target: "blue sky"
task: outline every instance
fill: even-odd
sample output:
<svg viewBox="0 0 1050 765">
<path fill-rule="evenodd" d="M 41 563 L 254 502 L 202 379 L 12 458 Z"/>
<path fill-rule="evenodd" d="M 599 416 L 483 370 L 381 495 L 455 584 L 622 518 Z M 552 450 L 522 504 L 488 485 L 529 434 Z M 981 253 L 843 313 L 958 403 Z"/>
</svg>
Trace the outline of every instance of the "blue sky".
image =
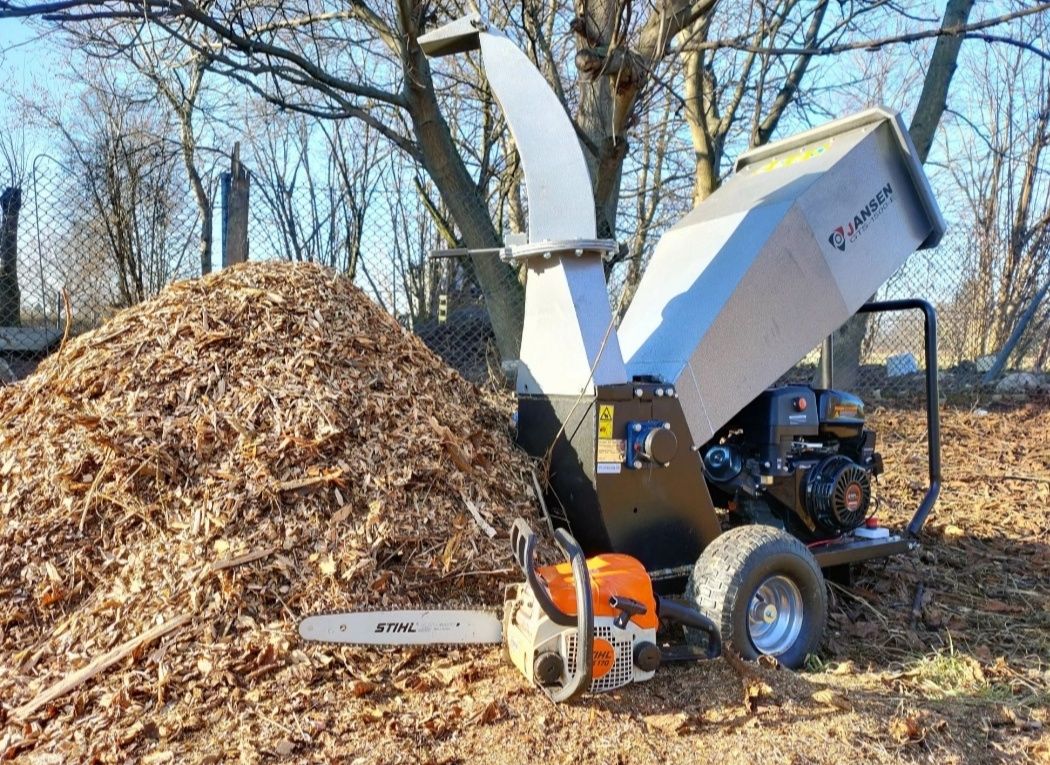
<svg viewBox="0 0 1050 765">
<path fill-rule="evenodd" d="M 3 75 L 0 84 L 7 90 L 28 89 L 35 79 L 40 82 L 41 68 L 46 75 L 58 60 L 60 52 L 57 46 L 49 43 L 46 37 L 42 38 L 28 23 L 20 19 L 0 19 L 0 71 Z"/>
<path fill-rule="evenodd" d="M 53 96 L 59 96 L 69 88 L 63 74 L 63 64 L 68 61 L 68 55 L 62 48 L 43 37 L 26 22 L 19 19 L 0 19 L 0 116 L 0 129 L 7 128 L 6 121 L 19 118 L 18 99 L 22 96 L 34 96 L 45 90 Z M 30 148 L 30 155 L 48 151 L 47 138 L 37 135 Z M 34 136 L 31 132 L 26 138 L 33 140 Z"/>
</svg>

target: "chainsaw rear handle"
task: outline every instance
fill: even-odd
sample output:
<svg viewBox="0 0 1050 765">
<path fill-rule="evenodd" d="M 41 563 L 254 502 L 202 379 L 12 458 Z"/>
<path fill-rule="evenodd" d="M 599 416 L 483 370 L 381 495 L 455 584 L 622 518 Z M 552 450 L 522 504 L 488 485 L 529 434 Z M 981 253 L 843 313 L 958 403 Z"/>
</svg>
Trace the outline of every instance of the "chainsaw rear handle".
<svg viewBox="0 0 1050 765">
<path fill-rule="evenodd" d="M 669 598 L 657 596 L 657 611 L 660 621 L 674 621 L 686 626 L 706 632 L 708 638 L 706 655 L 708 659 L 718 658 L 722 650 L 720 631 L 717 625 L 710 618 L 693 608 L 688 607 Z"/>
<path fill-rule="evenodd" d="M 572 568 L 577 610 L 576 618 L 558 609 L 551 599 L 546 584 L 538 574 L 535 564 L 536 535 L 522 518 L 517 518 L 512 528 L 511 541 L 515 557 L 525 576 L 529 587 L 538 605 L 552 621 L 560 626 L 576 627 L 577 636 L 576 657 L 576 670 L 566 683 L 555 689 L 543 689 L 554 702 L 562 702 L 570 700 L 589 688 L 592 676 L 594 612 L 590 578 L 585 555 L 577 542 L 567 530 L 560 528 L 554 532 L 556 542 L 568 559 Z"/>
</svg>

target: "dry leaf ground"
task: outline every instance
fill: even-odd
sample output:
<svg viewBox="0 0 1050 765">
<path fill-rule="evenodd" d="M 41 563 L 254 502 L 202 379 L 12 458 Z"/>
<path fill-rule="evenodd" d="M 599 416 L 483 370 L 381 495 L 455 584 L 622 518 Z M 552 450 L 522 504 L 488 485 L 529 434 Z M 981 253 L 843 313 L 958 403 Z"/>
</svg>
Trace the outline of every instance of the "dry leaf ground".
<svg viewBox="0 0 1050 765">
<path fill-rule="evenodd" d="M 805 673 L 719 662 L 664 668 L 647 684 L 554 707 L 505 664 L 498 649 L 368 650 L 299 644 L 293 628 L 300 615 L 335 608 L 454 603 L 497 603 L 502 584 L 515 578 L 505 546 L 509 520 L 532 511 L 525 460 L 512 449 L 502 407 L 459 378 L 346 282 L 310 266 L 252 265 L 170 288 L 160 299 L 124 312 L 100 330 L 73 341 L 26 382 L 0 392 L 0 723 L 0 757 L 29 762 L 674 762 L 1050 762 L 1050 616 L 1050 406 L 1044 403 L 944 411 L 944 491 L 917 554 L 863 567 L 851 583 L 831 585 L 833 612 L 825 648 Z M 879 491 L 884 522 L 903 525 L 922 493 L 925 471 L 922 415 L 908 410 L 879 409 L 871 414 L 888 466 Z M 133 651 L 66 694 L 21 716 L 16 712 L 45 689 L 159 623 L 186 614 L 188 623 Z M 468 499 L 500 534 L 489 541 L 466 508 Z"/>
</svg>

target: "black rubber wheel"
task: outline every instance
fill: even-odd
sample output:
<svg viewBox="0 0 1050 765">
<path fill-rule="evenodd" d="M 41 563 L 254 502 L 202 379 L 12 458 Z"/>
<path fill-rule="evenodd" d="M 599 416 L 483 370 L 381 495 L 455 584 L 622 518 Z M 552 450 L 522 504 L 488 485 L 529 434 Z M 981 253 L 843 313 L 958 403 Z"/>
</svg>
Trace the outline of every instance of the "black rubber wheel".
<svg viewBox="0 0 1050 765">
<path fill-rule="evenodd" d="M 688 580 L 685 597 L 720 627 L 723 645 L 732 647 L 743 657 L 752 660 L 763 654 L 774 655 L 783 666 L 796 668 L 803 664 L 808 654 L 816 652 L 822 640 L 827 616 L 827 597 L 821 569 L 805 545 L 786 531 L 763 525 L 735 527 L 716 538 L 701 554 Z M 702 633 L 692 633 L 686 629 L 687 639 L 701 643 L 706 639 Z"/>
</svg>

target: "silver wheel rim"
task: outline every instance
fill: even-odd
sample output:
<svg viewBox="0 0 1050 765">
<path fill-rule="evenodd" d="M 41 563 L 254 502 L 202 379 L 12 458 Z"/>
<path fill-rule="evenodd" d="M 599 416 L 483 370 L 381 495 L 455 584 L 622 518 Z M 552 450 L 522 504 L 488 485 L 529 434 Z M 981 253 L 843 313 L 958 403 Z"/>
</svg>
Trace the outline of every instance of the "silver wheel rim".
<svg viewBox="0 0 1050 765">
<path fill-rule="evenodd" d="M 764 580 L 752 596 L 748 610 L 748 626 L 750 639 L 759 653 L 775 656 L 785 653 L 796 641 L 802 629 L 804 609 L 801 593 L 793 581 L 783 575 L 773 575 Z"/>
</svg>

